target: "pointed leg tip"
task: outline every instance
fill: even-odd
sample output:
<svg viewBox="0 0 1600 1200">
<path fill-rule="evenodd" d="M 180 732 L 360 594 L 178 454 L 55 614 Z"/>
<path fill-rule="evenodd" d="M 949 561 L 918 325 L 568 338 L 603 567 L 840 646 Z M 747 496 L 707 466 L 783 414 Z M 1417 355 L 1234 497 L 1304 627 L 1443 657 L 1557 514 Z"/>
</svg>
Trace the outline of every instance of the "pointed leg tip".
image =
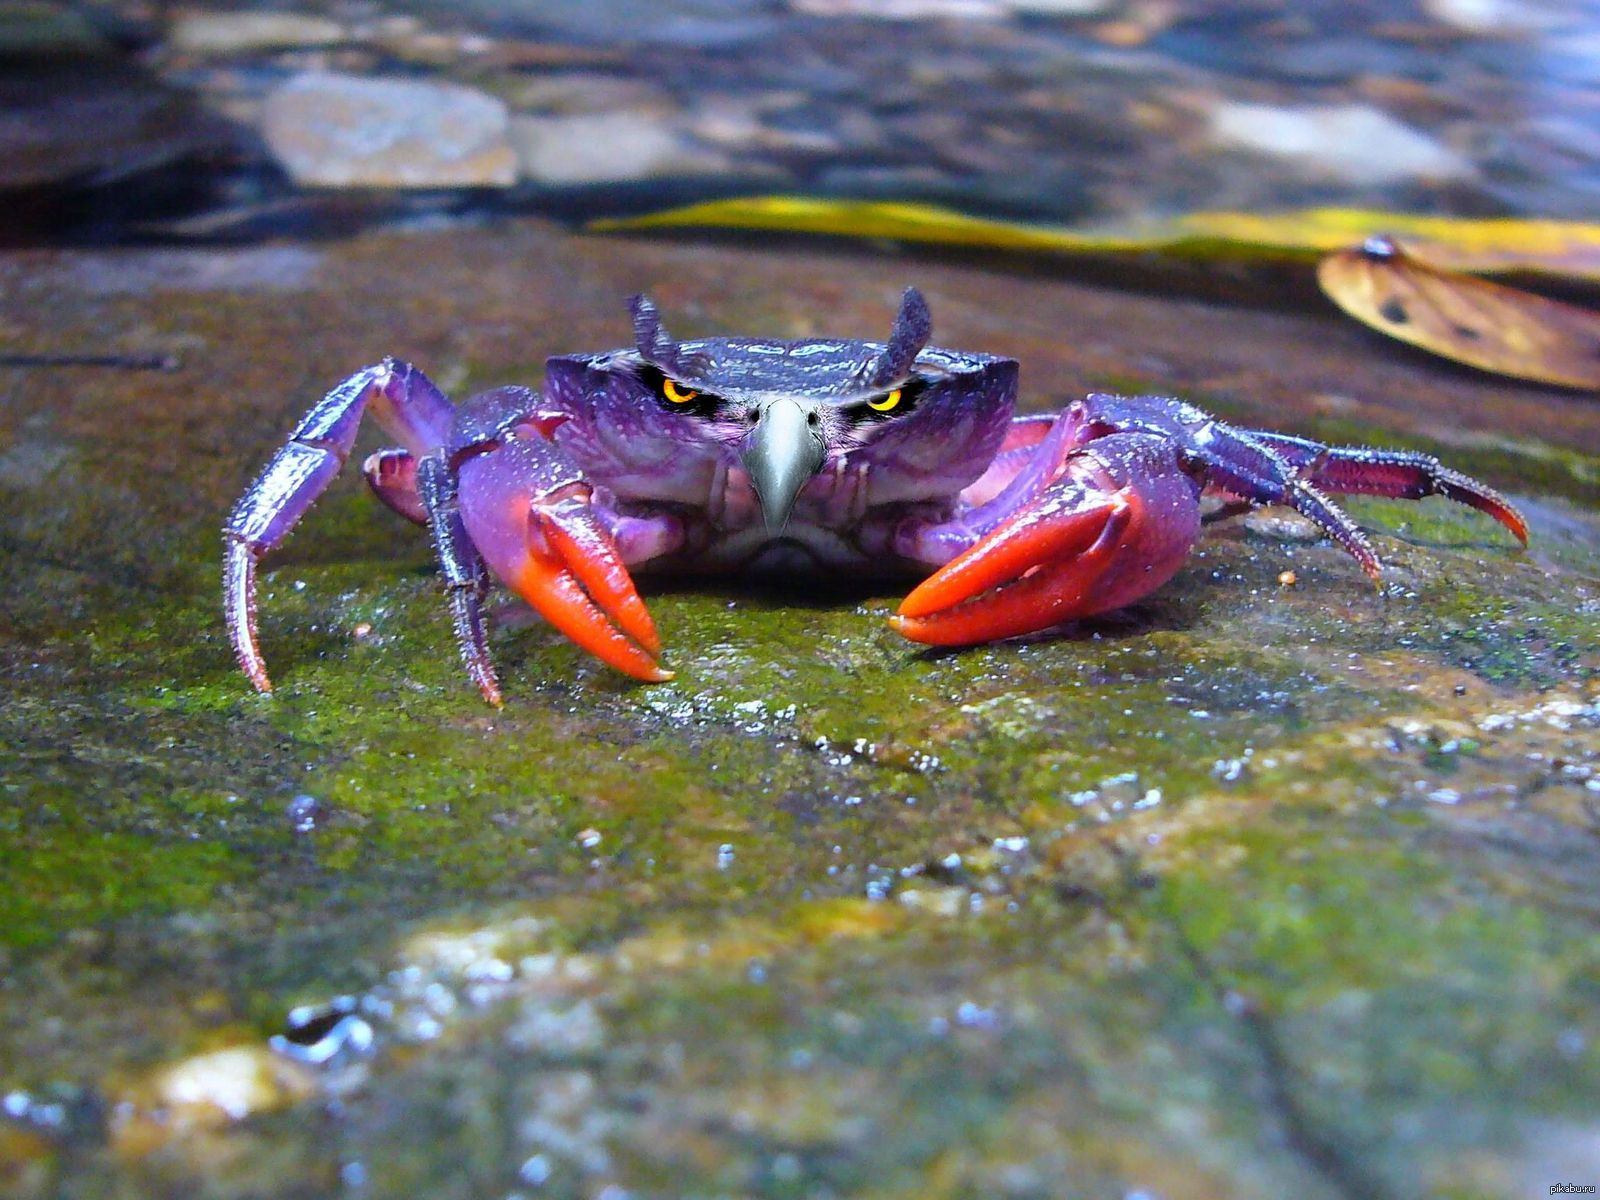
<svg viewBox="0 0 1600 1200">
<path fill-rule="evenodd" d="M 1369 546 L 1363 546 L 1364 553 L 1352 553 L 1364 573 L 1376 588 L 1381 592 L 1383 588 L 1383 564 Z"/>
</svg>

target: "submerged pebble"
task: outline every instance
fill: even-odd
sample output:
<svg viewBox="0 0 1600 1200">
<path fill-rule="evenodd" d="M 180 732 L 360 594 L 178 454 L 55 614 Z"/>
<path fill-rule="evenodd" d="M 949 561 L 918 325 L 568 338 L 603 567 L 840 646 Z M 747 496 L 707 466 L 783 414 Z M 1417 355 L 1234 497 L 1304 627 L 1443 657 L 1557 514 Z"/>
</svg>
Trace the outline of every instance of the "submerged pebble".
<svg viewBox="0 0 1600 1200">
<path fill-rule="evenodd" d="M 423 188 L 512 185 L 516 177 L 516 156 L 509 137 L 509 115 L 501 100 L 459 84 L 308 73 L 289 80 L 266 99 L 262 129 L 274 157 L 298 183 L 324 187 Z"/>
</svg>

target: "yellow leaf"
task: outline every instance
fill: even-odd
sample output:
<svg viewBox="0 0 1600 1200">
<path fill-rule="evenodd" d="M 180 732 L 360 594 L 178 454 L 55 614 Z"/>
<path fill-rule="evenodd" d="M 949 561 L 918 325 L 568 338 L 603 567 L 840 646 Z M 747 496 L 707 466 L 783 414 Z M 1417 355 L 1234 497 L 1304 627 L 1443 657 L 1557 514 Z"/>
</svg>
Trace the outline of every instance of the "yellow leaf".
<svg viewBox="0 0 1600 1200">
<path fill-rule="evenodd" d="M 1323 254 L 1355 244 L 1380 229 L 1425 248 L 1430 262 L 1445 268 L 1492 273 L 1523 271 L 1600 282 L 1600 225 L 1553 221 L 1471 220 L 1340 209 L 1319 209 L 1271 215 L 1203 211 L 1159 222 L 1070 227 L 994 220 L 922 203 L 839 200 L 781 195 L 715 200 L 637 217 L 596 220 L 587 227 L 595 231 L 689 228 L 755 229 L 894 240 L 1060 255 L 1166 254 L 1174 257 L 1316 262 Z"/>
</svg>

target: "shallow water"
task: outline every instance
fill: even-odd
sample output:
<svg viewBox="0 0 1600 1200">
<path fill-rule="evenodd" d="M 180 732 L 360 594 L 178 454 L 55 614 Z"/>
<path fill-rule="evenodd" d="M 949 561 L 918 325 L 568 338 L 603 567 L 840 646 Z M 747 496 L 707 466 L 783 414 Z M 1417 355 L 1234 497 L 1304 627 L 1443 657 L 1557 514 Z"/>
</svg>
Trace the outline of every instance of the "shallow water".
<svg viewBox="0 0 1600 1200">
<path fill-rule="evenodd" d="M 1269 211 L 1326 205 L 1447 213 L 1588 219 L 1600 194 L 1600 115 L 1594 96 L 1600 12 L 1552 0 L 1431 0 L 1411 6 L 1297 5 L 988 0 L 794 0 L 762 6 L 716 2 L 448 5 L 419 1 L 379 5 L 299 4 L 287 12 L 246 3 L 155 14 L 148 5 L 102 4 L 86 13 L 46 4 L 0 25 L 0 93 L 15 116 L 1 131 L 0 191 L 10 198 L 6 242 L 321 237 L 376 222 L 451 222 L 516 211 L 580 218 L 732 194 L 780 192 L 935 201 L 973 212 L 1062 223 L 1125 224 L 1199 209 Z M 415 195 L 350 190 L 348 184 L 429 189 Z M 362 83 L 375 78 L 395 86 L 377 96 Z"/>
</svg>

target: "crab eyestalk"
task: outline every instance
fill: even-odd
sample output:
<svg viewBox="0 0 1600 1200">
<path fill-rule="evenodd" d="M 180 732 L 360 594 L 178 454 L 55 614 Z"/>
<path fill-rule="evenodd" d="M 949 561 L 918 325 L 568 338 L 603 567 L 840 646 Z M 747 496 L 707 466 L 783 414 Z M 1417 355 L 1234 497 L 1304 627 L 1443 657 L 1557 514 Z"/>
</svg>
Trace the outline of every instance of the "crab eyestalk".
<svg viewBox="0 0 1600 1200">
<path fill-rule="evenodd" d="M 762 407 L 757 424 L 749 437 L 741 458 L 751 477 L 762 511 L 767 533 L 772 536 L 780 534 L 788 522 L 801 488 L 821 470 L 826 454 L 820 415 L 814 407 L 786 398 L 769 401 Z"/>
</svg>

